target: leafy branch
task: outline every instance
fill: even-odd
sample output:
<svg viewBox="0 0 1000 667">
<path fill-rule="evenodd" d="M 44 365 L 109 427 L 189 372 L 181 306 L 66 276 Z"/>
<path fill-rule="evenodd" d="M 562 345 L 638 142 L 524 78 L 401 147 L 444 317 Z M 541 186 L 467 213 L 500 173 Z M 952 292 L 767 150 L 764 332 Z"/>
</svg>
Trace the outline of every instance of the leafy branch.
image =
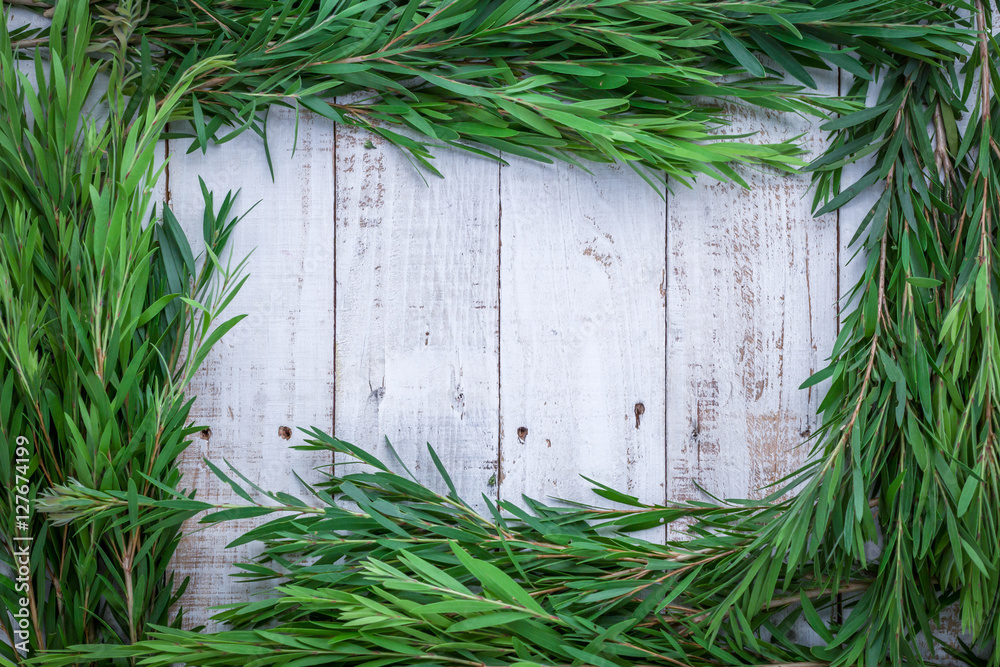
<svg viewBox="0 0 1000 667">
<path fill-rule="evenodd" d="M 893 66 L 901 56 L 927 59 L 949 54 L 965 37 L 946 11 L 929 3 L 864 1 L 837 3 L 769 0 L 735 3 L 677 0 L 667 3 L 648 0 L 551 0 L 529 3 L 458 0 L 264 5 L 173 0 L 148 4 L 95 2 L 91 5 L 106 18 L 95 28 L 92 49 L 99 51 L 128 43 L 132 65 L 141 76 L 129 94 L 158 97 L 187 69 L 204 58 L 220 58 L 232 64 L 203 74 L 174 113 L 174 119 L 189 121 L 194 130 L 170 135 L 192 137 L 191 151 L 235 136 L 228 128 L 251 129 L 266 138 L 264 110 L 271 104 L 296 105 L 341 123 L 369 129 L 407 151 L 414 162 L 434 173 L 431 149 L 447 145 L 499 160 L 498 152 L 544 160 L 623 162 L 663 190 L 663 175 L 685 185 L 699 174 L 746 184 L 730 162 L 764 165 L 790 171 L 801 164 L 795 142 L 751 143 L 724 134 L 728 111 L 719 102 L 729 100 L 779 111 L 822 116 L 859 107 L 819 91 L 810 69 L 844 68 L 865 78 L 874 66 Z M 44 46 L 47 30 L 18 35 L 28 47 Z M 768 58 L 802 85 L 785 84 L 780 70 L 764 65 Z"/>
</svg>

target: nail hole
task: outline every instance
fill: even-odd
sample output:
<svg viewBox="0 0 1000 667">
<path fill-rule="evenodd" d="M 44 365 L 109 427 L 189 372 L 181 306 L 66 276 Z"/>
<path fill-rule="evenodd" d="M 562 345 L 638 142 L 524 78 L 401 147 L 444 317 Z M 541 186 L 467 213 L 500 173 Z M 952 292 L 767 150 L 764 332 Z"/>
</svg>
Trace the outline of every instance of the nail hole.
<svg viewBox="0 0 1000 667">
<path fill-rule="evenodd" d="M 528 429 L 522 426 L 518 428 L 517 432 L 518 438 L 521 443 L 524 443 L 528 434 Z"/>
</svg>

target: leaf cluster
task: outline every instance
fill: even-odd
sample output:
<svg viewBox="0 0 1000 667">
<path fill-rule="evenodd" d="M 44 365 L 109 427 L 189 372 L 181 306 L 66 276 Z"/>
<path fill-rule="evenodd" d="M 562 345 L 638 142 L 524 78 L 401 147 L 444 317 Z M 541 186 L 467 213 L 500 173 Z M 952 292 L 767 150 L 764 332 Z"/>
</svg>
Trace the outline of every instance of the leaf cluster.
<svg viewBox="0 0 1000 667">
<path fill-rule="evenodd" d="M 753 0 L 746 2 L 619 0 L 429 0 L 336 0 L 280 3 L 172 0 L 164 2 L 93 2 L 105 18 L 94 32 L 92 49 L 119 48 L 123 32 L 137 76 L 136 97 L 159 96 L 205 58 L 229 63 L 200 74 L 173 116 L 193 124 L 191 151 L 227 140 L 249 127 L 266 138 L 266 109 L 273 104 L 295 105 L 341 123 L 368 129 L 407 151 L 414 162 L 435 173 L 431 149 L 447 145 L 494 158 L 500 153 L 542 160 L 617 162 L 629 165 L 662 190 L 664 176 L 686 185 L 698 174 L 746 184 L 730 163 L 764 165 L 789 171 L 802 164 L 794 138 L 775 143 L 752 143 L 724 132 L 733 103 L 816 116 L 858 108 L 817 89 L 815 74 L 842 68 L 865 78 L 874 66 L 894 67 L 901 58 L 931 59 L 950 53 L 966 34 L 952 24 L 951 9 L 911 0 L 857 0 L 847 3 L 824 0 Z M 26 44 L 44 44 L 49 32 L 24 35 Z M 46 2 L 30 2 L 30 6 L 43 12 Z"/>
<path fill-rule="evenodd" d="M 214 505 L 176 494 L 169 502 L 115 492 L 99 494 L 79 483 L 57 488 L 43 499 L 44 510 L 58 523 L 87 517 L 128 528 L 159 522 L 171 511 L 186 520 L 203 511 L 203 524 L 273 514 L 279 516 L 239 536 L 230 547 L 256 540 L 264 547 L 260 557 L 241 566 L 243 579 L 275 582 L 270 595 L 225 606 L 215 617 L 230 629 L 209 634 L 157 627 L 149 639 L 129 646 L 79 646 L 42 655 L 33 664 L 66 665 L 82 660 L 138 659 L 148 665 L 419 665 L 680 665 L 814 663 L 822 651 L 789 640 L 791 626 L 803 617 L 826 633 L 821 617 L 833 598 L 810 576 L 792 574 L 779 559 L 758 575 L 772 577 L 779 595 L 763 601 L 753 614 L 729 604 L 728 570 L 739 568 L 755 532 L 778 516 L 773 507 L 758 504 L 650 506 L 603 486 L 597 494 L 628 507 L 618 510 L 546 504 L 525 497 L 521 504 L 481 499 L 488 511 L 484 517 L 461 499 L 432 449 L 430 453 L 450 492 L 442 496 L 359 449 L 315 430 L 307 434 L 310 447 L 334 453 L 341 463 L 310 491 L 309 501 L 286 494 L 266 492 L 235 471 L 235 479 L 213 465 L 213 470 L 242 500 L 238 504 Z M 699 518 L 699 535 L 691 540 L 662 545 L 631 537 L 626 533 L 692 516 Z M 850 598 L 869 587 L 872 577 L 861 571 L 839 591 Z"/>
<path fill-rule="evenodd" d="M 0 478 L 6 481 L 0 499 L 0 566 L 15 572 L 16 535 L 31 537 L 30 588 L 26 592 L 5 576 L 0 591 L 0 628 L 8 640 L 0 643 L 0 664 L 14 664 L 22 659 L 11 642 L 22 597 L 30 602 L 32 651 L 79 642 L 123 643 L 139 639 L 147 623 L 180 624 L 169 616 L 185 585 L 174 581 L 170 561 L 180 537 L 179 525 L 126 530 L 97 521 L 87 532 L 61 528 L 35 517 L 26 531 L 17 527 L 15 472 L 26 481 L 31 503 L 40 489 L 75 480 L 98 491 L 157 495 L 147 476 L 173 488 L 181 481 L 176 461 L 192 434 L 185 388 L 212 344 L 236 321 L 218 322 L 218 315 L 239 286 L 239 267 L 224 267 L 217 259 L 232 231 L 231 197 L 215 213 L 209 200 L 204 223 L 208 260 L 197 266 L 184 232 L 168 208 L 157 211 L 150 194 L 162 170 L 155 150 L 175 105 L 191 85 L 195 70 L 161 101 L 130 110 L 120 93 L 129 76 L 121 58 L 101 63 L 90 57 L 91 35 L 85 4 L 65 3 L 54 13 L 48 52 L 19 63 L 5 29 L 0 27 L 0 195 Z M 28 439 L 30 463 L 23 469 L 14 468 L 18 438 Z M 99 91 L 101 69 L 112 95 Z"/>
</svg>

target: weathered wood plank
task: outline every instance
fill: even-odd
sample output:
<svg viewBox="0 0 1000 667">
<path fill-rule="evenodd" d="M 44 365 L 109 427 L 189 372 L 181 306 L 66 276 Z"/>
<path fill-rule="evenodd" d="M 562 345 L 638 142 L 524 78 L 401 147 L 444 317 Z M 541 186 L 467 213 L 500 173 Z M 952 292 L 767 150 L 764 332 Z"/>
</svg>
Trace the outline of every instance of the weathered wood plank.
<svg viewBox="0 0 1000 667">
<path fill-rule="evenodd" d="M 701 179 L 692 190 L 680 190 L 669 199 L 667 275 L 668 367 L 667 389 L 668 497 L 675 500 L 700 499 L 698 485 L 721 497 L 747 497 L 795 468 L 807 452 L 806 448 L 793 449 L 818 426 L 815 410 L 822 395 L 822 386 L 800 391 L 796 388 L 813 372 L 824 366 L 836 335 L 837 313 L 838 240 L 835 216 L 812 219 L 807 179 L 744 169 L 751 190 Z M 805 132 L 804 143 L 814 156 L 822 149 L 823 135 L 815 125 L 800 118 L 734 108 L 733 133 L 758 132 L 759 141 L 779 140 Z"/>
<path fill-rule="evenodd" d="M 170 142 L 169 201 L 192 240 L 201 238 L 202 197 L 197 177 L 202 176 L 218 202 L 229 189 L 242 189 L 237 208 L 243 212 L 260 200 L 233 234 L 232 253 L 238 259 L 253 251 L 249 266 L 250 278 L 230 307 L 229 314 L 250 314 L 214 348 L 189 392 L 198 396 L 192 417 L 207 428 L 184 455 L 185 484 L 197 488 L 201 499 L 230 499 L 231 491 L 211 475 L 200 459 L 207 457 L 219 464 L 225 458 L 251 479 L 270 489 L 297 492 L 300 487 L 292 475 L 293 468 L 308 479 L 314 466 L 331 463 L 328 456 L 291 450 L 288 446 L 302 441 L 296 426 L 333 427 L 334 220 L 333 123 L 308 114 L 300 115 L 297 148 L 292 157 L 295 122 L 292 112 L 273 110 L 268 130 L 276 177 L 272 183 L 260 139 L 249 133 L 219 147 L 188 155 L 179 141 Z M 184 605 L 190 626 L 204 622 L 210 614 L 207 608 L 245 595 L 245 586 L 229 578 L 234 560 L 252 554 L 252 546 L 225 552 L 224 547 L 246 524 L 234 523 L 184 537 L 176 561 L 178 571 L 192 578 Z"/>
<path fill-rule="evenodd" d="M 427 174 L 428 184 L 401 152 L 377 136 L 352 128 L 337 127 L 336 435 L 390 460 L 384 441 L 386 436 L 417 478 L 440 490 L 446 490 L 425 447 L 429 441 L 452 476 L 462 497 L 477 504 L 483 493 L 491 494 L 495 479 L 498 441 L 498 362 L 497 309 L 498 287 L 498 163 L 454 151 L 441 151 L 437 163 L 445 180 Z"/>
<path fill-rule="evenodd" d="M 541 500 L 552 496 L 588 502 L 598 501 L 582 474 L 654 503 L 664 498 L 664 360 L 665 200 L 626 167 L 593 165 L 594 176 L 568 164 L 544 165 L 516 158 L 501 171 L 502 214 L 501 225 L 501 496 L 519 503 L 522 493 Z"/>
</svg>

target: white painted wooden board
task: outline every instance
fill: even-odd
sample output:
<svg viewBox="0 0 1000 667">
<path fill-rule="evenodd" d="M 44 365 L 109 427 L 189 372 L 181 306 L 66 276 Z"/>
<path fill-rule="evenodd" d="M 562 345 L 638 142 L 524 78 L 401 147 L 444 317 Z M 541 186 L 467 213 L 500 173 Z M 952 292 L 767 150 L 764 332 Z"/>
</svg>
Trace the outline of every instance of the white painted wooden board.
<svg viewBox="0 0 1000 667">
<path fill-rule="evenodd" d="M 369 134 L 306 117 L 296 157 L 290 158 L 292 120 L 287 115 L 270 128 L 278 182 L 271 184 L 257 139 L 247 136 L 202 157 L 175 153 L 170 166 L 170 194 L 184 222 L 200 207 L 196 176 L 201 172 L 216 190 L 244 186 L 243 204 L 264 200 L 237 232 L 237 253 L 258 245 L 247 294 L 233 304 L 232 312 L 251 312 L 251 318 L 223 343 L 199 378 L 197 419 L 213 428 L 209 440 L 196 442 L 187 460 L 190 481 L 215 499 L 225 495 L 198 462 L 200 456 L 227 457 L 270 489 L 295 490 L 289 470 L 318 462 L 292 457 L 276 428 L 317 425 L 383 456 L 386 435 L 421 480 L 443 488 L 424 449 L 428 441 L 439 451 L 464 497 L 595 499 L 581 473 L 653 502 L 693 496 L 692 478 L 722 495 L 743 495 L 791 468 L 798 457 L 789 450 L 815 422 L 816 393 L 795 389 L 825 359 L 836 332 L 838 249 L 835 221 L 812 221 L 802 179 L 752 174 L 755 192 L 704 183 L 663 200 L 627 169 L 596 165 L 594 176 L 574 167 L 513 160 L 509 167 L 457 152 L 441 152 L 438 162 L 447 179 L 423 181 L 401 153 Z M 247 551 L 221 551 L 230 534 L 203 533 L 181 545 L 180 568 L 195 577 L 188 609 L 227 602 L 236 586 L 224 577 Z M 741 129 L 765 129 L 779 120 L 756 113 L 741 117 Z M 764 135 L 784 138 L 808 128 L 792 123 Z"/>
<path fill-rule="evenodd" d="M 192 240 L 201 238 L 202 199 L 198 176 L 215 192 L 216 206 L 228 190 L 242 189 L 237 208 L 241 213 L 260 201 L 240 224 L 232 240 L 232 254 L 238 259 L 253 251 L 249 267 L 250 279 L 230 306 L 229 315 L 249 313 L 211 352 L 190 393 L 199 396 L 193 411 L 194 421 L 211 429 L 195 440 L 182 459 L 186 485 L 198 488 L 199 497 L 218 502 L 235 498 L 230 489 L 215 478 L 202 462 L 204 456 L 220 465 L 225 458 L 252 480 L 271 490 L 301 492 L 292 470 L 309 479 L 314 466 L 332 463 L 328 455 L 290 450 L 289 445 L 303 442 L 296 427 L 318 426 L 328 431 L 333 427 L 334 221 L 334 124 L 306 113 L 299 116 L 298 143 L 293 157 L 294 113 L 273 109 L 269 130 L 276 179 L 272 182 L 259 137 L 246 133 L 228 144 L 188 155 L 182 141 L 170 141 L 168 196 L 173 209 Z M 252 546 L 227 551 L 223 548 L 241 529 L 236 523 L 185 536 L 176 559 L 179 575 L 192 577 L 184 605 L 190 626 L 204 623 L 211 614 L 207 608 L 245 595 L 246 585 L 229 578 L 233 562 L 253 554 Z"/>
<path fill-rule="evenodd" d="M 446 466 L 462 497 L 480 507 L 482 494 L 495 495 L 498 440 L 499 339 L 497 330 L 499 278 L 498 255 L 498 164 L 486 158 L 444 151 L 435 163 L 445 180 L 426 174 L 427 184 L 401 152 L 379 137 L 354 128 L 337 127 L 336 187 L 336 435 L 393 462 L 384 440 L 386 436 L 418 480 L 447 493 L 425 445 L 430 443 Z"/>
<path fill-rule="evenodd" d="M 719 497 L 748 497 L 794 470 L 808 452 L 805 447 L 793 449 L 817 428 L 815 409 L 823 393 L 815 388 L 800 392 L 797 387 L 814 372 L 824 367 L 837 332 L 838 237 L 836 216 L 812 219 L 807 178 L 743 169 L 751 190 L 701 179 L 691 190 L 679 189 L 668 200 L 667 267 L 667 488 L 671 500 L 705 499 L 697 486 Z M 733 110 L 733 133 L 758 132 L 757 140 L 779 141 L 805 132 L 804 145 L 815 155 L 822 149 L 823 133 L 801 118 L 742 108 Z"/>
<path fill-rule="evenodd" d="M 590 492 L 592 486 L 581 474 L 656 504 L 665 497 L 664 366 L 665 200 L 626 166 L 593 165 L 592 174 L 568 164 L 547 165 L 525 159 L 514 159 L 501 172 L 500 338 L 501 497 L 519 503 L 522 495 L 543 500 L 562 498 L 608 504 Z"/>
</svg>

